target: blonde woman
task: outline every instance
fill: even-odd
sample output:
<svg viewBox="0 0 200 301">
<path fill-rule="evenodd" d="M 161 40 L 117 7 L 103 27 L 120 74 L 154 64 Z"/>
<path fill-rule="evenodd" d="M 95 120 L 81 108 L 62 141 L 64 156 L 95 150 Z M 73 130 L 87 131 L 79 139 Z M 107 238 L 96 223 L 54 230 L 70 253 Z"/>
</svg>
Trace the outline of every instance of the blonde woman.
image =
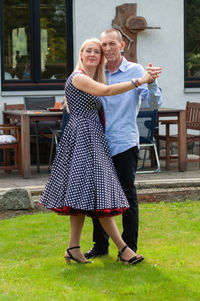
<svg viewBox="0 0 200 301">
<path fill-rule="evenodd" d="M 66 262 L 73 260 L 79 263 L 89 263 L 80 249 L 80 239 L 85 217 L 86 215 L 94 218 L 98 218 L 102 226 L 114 242 L 118 249 L 119 255 L 119 259 L 125 263 L 132 264 L 138 263 L 144 259 L 143 255 L 138 255 L 129 248 L 126 245 L 122 239 L 113 217 L 126 211 L 129 207 L 128 202 L 123 192 L 116 173 L 99 118 L 98 112 L 102 106 L 99 96 L 119 94 L 137 87 L 131 81 L 109 86 L 106 85 L 104 69 L 104 57 L 101 50 L 100 41 L 96 39 L 90 39 L 85 41 L 81 47 L 79 59 L 78 63 L 74 71 L 68 79 L 66 84 L 65 93 L 70 112 L 70 119 L 66 126 L 62 137 L 60 141 L 58 151 L 53 166 L 51 174 L 40 201 L 42 205 L 58 213 L 66 215 L 70 215 L 70 240 L 65 255 Z M 146 73 L 140 80 L 140 84 L 149 82 L 160 73 L 159 67 L 153 74 Z"/>
</svg>

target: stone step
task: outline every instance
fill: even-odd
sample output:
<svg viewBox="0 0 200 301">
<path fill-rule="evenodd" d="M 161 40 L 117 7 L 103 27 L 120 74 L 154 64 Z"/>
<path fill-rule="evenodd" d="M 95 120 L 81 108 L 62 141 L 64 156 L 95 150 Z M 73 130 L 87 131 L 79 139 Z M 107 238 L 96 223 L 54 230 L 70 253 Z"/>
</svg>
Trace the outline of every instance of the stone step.
<svg viewBox="0 0 200 301">
<path fill-rule="evenodd" d="M 136 187 L 138 190 L 143 189 L 163 188 L 167 189 L 168 188 L 173 188 L 190 187 L 200 187 L 200 178 L 186 178 L 182 179 L 178 178 L 179 179 L 174 178 L 176 179 L 162 179 L 148 180 L 144 180 L 136 181 Z"/>
<path fill-rule="evenodd" d="M 155 189 L 157 188 L 149 189 L 139 189 L 137 195 L 138 193 L 138 201 L 141 202 L 160 202 L 162 201 L 167 202 L 171 201 L 175 202 L 189 200 L 199 200 L 200 202 L 200 187 L 175 187 L 173 188 L 161 188 Z"/>
</svg>

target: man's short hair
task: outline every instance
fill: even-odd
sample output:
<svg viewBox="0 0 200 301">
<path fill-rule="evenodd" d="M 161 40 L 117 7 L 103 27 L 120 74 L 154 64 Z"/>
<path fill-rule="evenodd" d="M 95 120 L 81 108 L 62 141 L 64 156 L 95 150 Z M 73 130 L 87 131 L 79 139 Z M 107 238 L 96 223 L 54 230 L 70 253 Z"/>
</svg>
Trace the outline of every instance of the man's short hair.
<svg viewBox="0 0 200 301">
<path fill-rule="evenodd" d="M 120 43 L 121 43 L 123 39 L 122 40 L 122 35 L 120 31 L 113 28 L 109 28 L 111 29 L 104 30 L 101 34 L 102 37 L 103 34 L 116 33 L 118 39 Z"/>
</svg>

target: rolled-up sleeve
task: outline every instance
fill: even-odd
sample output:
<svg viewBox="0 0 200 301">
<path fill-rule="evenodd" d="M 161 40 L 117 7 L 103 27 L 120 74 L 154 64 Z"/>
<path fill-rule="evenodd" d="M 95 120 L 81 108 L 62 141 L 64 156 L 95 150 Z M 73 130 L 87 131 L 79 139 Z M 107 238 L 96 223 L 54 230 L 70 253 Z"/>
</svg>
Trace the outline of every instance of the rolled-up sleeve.
<svg viewBox="0 0 200 301">
<path fill-rule="evenodd" d="M 160 88 L 158 86 L 157 81 L 156 79 L 153 83 L 146 85 L 148 84 L 140 86 L 139 88 L 142 105 L 154 109 L 156 109 L 160 107 L 162 103 L 162 93 Z"/>
</svg>

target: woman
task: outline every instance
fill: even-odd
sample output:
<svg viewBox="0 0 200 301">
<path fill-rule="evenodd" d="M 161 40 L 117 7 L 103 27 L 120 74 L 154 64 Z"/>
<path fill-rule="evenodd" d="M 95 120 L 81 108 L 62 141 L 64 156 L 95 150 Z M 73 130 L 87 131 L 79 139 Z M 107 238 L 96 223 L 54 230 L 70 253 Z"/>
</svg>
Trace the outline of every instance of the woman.
<svg viewBox="0 0 200 301">
<path fill-rule="evenodd" d="M 67 80 L 65 92 L 70 112 L 70 120 L 65 128 L 53 166 L 51 174 L 40 201 L 43 206 L 61 214 L 70 215 L 70 221 L 71 229 L 69 246 L 65 254 L 66 261 L 74 260 L 80 263 L 87 263 L 89 262 L 80 250 L 80 239 L 84 221 L 85 215 L 98 218 L 105 230 L 114 242 L 118 249 L 119 253 L 119 259 L 125 263 L 134 264 L 139 262 L 144 259 L 143 255 L 137 255 L 131 249 L 127 247 L 122 239 L 113 217 L 126 211 L 129 206 L 118 179 L 113 165 L 99 118 L 98 113 L 102 106 L 99 96 L 115 95 L 136 88 L 132 81 L 108 86 L 106 84 L 104 69 L 104 57 L 102 53 L 99 40 L 95 39 L 89 39 L 84 42 L 80 50 L 80 55 L 78 64 L 71 76 Z M 157 70 L 153 74 L 145 73 L 144 77 L 139 80 L 141 84 L 149 82 L 155 79 L 161 71 Z"/>
</svg>

